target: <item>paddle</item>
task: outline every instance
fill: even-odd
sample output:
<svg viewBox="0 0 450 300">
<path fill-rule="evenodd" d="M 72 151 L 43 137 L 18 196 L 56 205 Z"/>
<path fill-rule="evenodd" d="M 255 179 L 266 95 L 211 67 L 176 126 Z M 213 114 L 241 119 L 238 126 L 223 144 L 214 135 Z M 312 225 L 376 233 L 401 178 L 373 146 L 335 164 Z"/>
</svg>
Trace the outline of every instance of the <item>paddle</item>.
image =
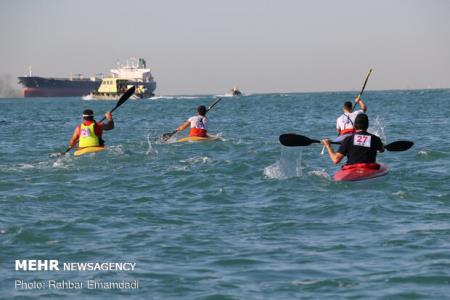
<svg viewBox="0 0 450 300">
<path fill-rule="evenodd" d="M 283 134 L 279 136 L 279 140 L 281 144 L 288 147 L 307 146 L 308 146 L 314 143 L 322 143 L 318 140 L 311 139 L 305 136 L 289 133 L 287 134 Z M 331 144 L 339 144 L 341 143 L 335 142 L 331 142 Z"/>
<path fill-rule="evenodd" d="M 174 131 L 162 134 L 161 138 L 160 136 L 160 141 L 164 142 L 168 140 L 179 131 L 177 130 Z M 206 109 L 206 113 L 212 109 L 216 104 L 222 100 L 222 98 L 218 98 Z"/>
<path fill-rule="evenodd" d="M 133 86 L 127 90 L 120 98 L 116 104 L 116 106 L 110 111 L 111 113 L 113 112 L 124 103 L 134 94 L 135 90 L 135 86 Z M 68 147 L 64 152 L 60 153 L 60 157 L 61 156 L 65 154 L 70 151 L 73 147 Z M 106 118 L 107 117 L 103 117 L 99 123 L 103 122 Z"/>
<path fill-rule="evenodd" d="M 372 69 L 370 69 L 367 75 L 362 88 L 360 92 L 357 97 L 358 98 L 360 98 L 362 95 L 364 91 L 370 75 L 371 75 Z M 352 113 L 353 112 L 356 106 L 356 101 L 353 105 L 352 109 Z"/>
<path fill-rule="evenodd" d="M 414 144 L 413 142 L 409 141 L 404 141 L 398 140 L 400 141 L 396 141 L 384 146 L 386 150 L 393 152 L 400 151 L 405 151 L 411 148 Z"/>
<path fill-rule="evenodd" d="M 305 136 L 289 133 L 287 134 L 283 134 L 279 136 L 279 140 L 282 145 L 290 147 L 303 146 L 308 146 L 314 143 L 322 143 L 318 140 L 311 139 Z M 411 148 L 415 144 L 410 141 L 403 141 L 399 140 L 401 141 L 396 141 L 391 143 L 384 146 L 386 150 L 396 152 L 401 151 L 405 151 Z M 331 144 L 341 144 L 338 142 L 331 142 Z"/>
</svg>

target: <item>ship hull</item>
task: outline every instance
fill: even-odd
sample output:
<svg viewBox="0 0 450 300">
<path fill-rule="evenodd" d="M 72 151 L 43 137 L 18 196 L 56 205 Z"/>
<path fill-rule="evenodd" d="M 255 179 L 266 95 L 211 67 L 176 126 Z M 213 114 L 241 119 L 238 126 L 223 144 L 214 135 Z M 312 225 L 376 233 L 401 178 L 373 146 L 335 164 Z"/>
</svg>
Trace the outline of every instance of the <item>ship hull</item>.
<svg viewBox="0 0 450 300">
<path fill-rule="evenodd" d="M 23 97 L 73 97 L 86 95 L 99 87 L 101 82 L 100 80 L 79 79 L 59 78 L 47 78 L 35 76 L 28 77 L 18 77 L 19 83 L 23 85 Z"/>
<path fill-rule="evenodd" d="M 30 97 L 76 97 L 86 95 L 91 91 L 91 89 L 81 88 L 68 88 L 70 87 L 55 88 L 29 87 L 31 88 L 24 87 L 23 90 L 23 96 L 27 98 Z"/>
<path fill-rule="evenodd" d="M 92 92 L 97 90 L 101 84 L 101 80 L 78 79 L 60 78 L 62 79 L 54 78 L 48 78 L 33 76 L 28 77 L 18 77 L 19 83 L 23 85 L 23 96 L 28 98 L 29 97 L 79 97 L 88 95 Z M 138 83 L 144 85 L 147 89 L 148 92 L 151 96 L 156 88 L 156 82 Z M 133 85 L 133 82 L 129 83 Z"/>
</svg>

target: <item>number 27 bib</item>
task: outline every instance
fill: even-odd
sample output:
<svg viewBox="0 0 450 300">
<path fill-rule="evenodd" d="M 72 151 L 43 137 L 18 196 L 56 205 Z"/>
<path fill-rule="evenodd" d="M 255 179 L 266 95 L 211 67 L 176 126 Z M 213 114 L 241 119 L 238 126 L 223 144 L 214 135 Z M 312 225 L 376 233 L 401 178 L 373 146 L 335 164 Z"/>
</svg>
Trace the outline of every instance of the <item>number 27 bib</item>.
<svg viewBox="0 0 450 300">
<path fill-rule="evenodd" d="M 369 135 L 363 135 L 355 134 L 354 136 L 353 143 L 354 145 L 359 146 L 366 147 L 370 148 L 371 146 L 371 136 Z"/>
</svg>

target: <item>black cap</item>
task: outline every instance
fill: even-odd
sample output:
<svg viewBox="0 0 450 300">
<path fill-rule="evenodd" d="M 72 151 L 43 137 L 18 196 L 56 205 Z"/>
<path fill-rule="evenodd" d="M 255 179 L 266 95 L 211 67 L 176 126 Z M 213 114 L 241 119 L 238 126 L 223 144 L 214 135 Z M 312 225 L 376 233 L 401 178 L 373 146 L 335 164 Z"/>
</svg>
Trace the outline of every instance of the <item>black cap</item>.
<svg viewBox="0 0 450 300">
<path fill-rule="evenodd" d="M 197 110 L 198 113 L 203 116 L 206 114 L 206 107 L 203 105 L 202 105 L 198 107 Z"/>
<path fill-rule="evenodd" d="M 363 113 L 356 115 L 354 126 L 356 130 L 367 130 L 369 126 L 369 120 L 367 115 Z"/>
<path fill-rule="evenodd" d="M 94 114 L 93 110 L 89 109 L 85 109 L 83 112 L 83 119 L 88 120 L 93 120 L 94 116 Z"/>
</svg>

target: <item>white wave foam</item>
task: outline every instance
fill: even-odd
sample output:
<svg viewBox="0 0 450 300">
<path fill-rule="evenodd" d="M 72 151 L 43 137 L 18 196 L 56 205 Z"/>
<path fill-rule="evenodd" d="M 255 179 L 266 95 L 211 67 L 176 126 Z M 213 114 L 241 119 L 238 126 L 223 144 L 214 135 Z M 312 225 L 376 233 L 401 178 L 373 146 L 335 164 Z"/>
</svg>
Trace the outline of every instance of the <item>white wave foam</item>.
<svg viewBox="0 0 450 300">
<path fill-rule="evenodd" d="M 205 98 L 208 96 L 171 96 L 157 95 L 159 96 L 154 96 L 147 99 L 154 100 L 159 100 L 166 99 L 164 100 L 181 99 L 194 99 Z"/>
<path fill-rule="evenodd" d="M 53 168 L 65 168 L 66 166 L 66 162 L 70 160 L 70 158 L 69 158 L 61 157 L 63 158 L 58 158 L 52 165 Z"/>
<path fill-rule="evenodd" d="M 405 199 L 407 197 L 407 193 L 404 191 L 400 191 L 402 190 L 392 193 L 393 196 L 398 196 L 400 198 Z"/>
<path fill-rule="evenodd" d="M 310 171 L 309 170 L 308 175 L 312 176 L 316 176 L 321 178 L 328 179 L 330 178 L 330 175 L 323 169 L 321 170 L 316 170 Z"/>
<path fill-rule="evenodd" d="M 315 284 L 320 283 L 320 280 L 295 280 L 290 283 L 293 285 L 311 285 Z"/>
<path fill-rule="evenodd" d="M 111 146 L 107 147 L 107 151 L 108 149 L 110 153 L 119 155 L 123 155 L 125 152 L 122 145 L 113 145 L 115 146 Z M 95 154 L 97 153 L 93 153 L 91 154 Z"/>
<path fill-rule="evenodd" d="M 184 160 L 180 160 L 181 163 L 191 164 L 195 164 L 202 163 L 200 164 L 211 163 L 212 161 L 212 159 L 206 156 L 195 156 Z"/>
<path fill-rule="evenodd" d="M 81 97 L 83 98 L 81 99 L 86 100 L 94 100 L 92 96 L 93 95 L 86 95 Z"/>
</svg>

